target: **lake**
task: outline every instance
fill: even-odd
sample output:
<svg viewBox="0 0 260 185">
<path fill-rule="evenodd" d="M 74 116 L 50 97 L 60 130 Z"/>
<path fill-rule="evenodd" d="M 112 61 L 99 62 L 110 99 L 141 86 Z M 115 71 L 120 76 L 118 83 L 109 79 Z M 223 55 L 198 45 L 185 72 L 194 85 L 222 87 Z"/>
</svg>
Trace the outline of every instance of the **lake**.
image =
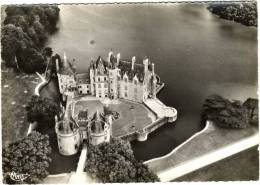
<svg viewBox="0 0 260 185">
<path fill-rule="evenodd" d="M 64 50 L 68 58 L 75 58 L 78 72 L 86 71 L 90 63 L 91 58 L 96 59 L 99 55 L 106 58 L 108 52 L 111 48 L 115 53 L 120 52 L 122 58 L 130 58 L 135 55 L 140 62 L 145 55 L 155 64 L 155 71 L 166 85 L 157 97 L 167 105 L 175 107 L 178 111 L 178 120 L 174 123 L 168 123 L 148 136 L 148 140 L 144 142 L 132 142 L 134 153 L 138 159 L 146 160 L 164 155 L 168 153 L 195 133 L 203 129 L 204 125 L 200 120 L 203 101 L 210 94 L 219 94 L 228 98 L 244 100 L 248 97 L 257 97 L 257 29 L 253 27 L 247 27 L 237 23 L 221 19 L 209 12 L 204 4 L 170 4 L 94 5 L 60 5 L 60 20 L 58 26 L 60 30 L 50 37 L 48 44 L 55 52 L 63 55 Z"/>
</svg>

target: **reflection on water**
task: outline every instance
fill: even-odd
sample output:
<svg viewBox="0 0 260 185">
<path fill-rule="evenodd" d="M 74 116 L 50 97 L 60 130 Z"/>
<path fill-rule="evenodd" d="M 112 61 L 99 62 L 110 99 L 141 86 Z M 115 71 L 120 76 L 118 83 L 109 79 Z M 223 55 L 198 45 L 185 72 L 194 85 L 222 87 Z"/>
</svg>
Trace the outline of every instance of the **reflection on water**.
<svg viewBox="0 0 260 185">
<path fill-rule="evenodd" d="M 149 57 L 151 61 L 155 63 L 155 70 L 160 76 L 162 81 L 166 83 L 166 88 L 157 96 L 166 104 L 177 108 L 179 116 L 175 124 L 167 124 L 150 135 L 148 141 L 142 143 L 133 141 L 133 148 L 137 158 L 146 160 L 154 157 L 158 157 L 167 153 L 195 133 L 204 127 L 200 122 L 200 115 L 203 101 L 208 94 L 216 93 L 242 99 L 248 96 L 256 97 L 257 81 L 257 28 L 247 27 L 230 21 L 219 19 L 208 11 L 205 5 L 193 4 L 174 4 L 160 5 L 144 4 L 141 5 L 61 5 L 59 31 L 51 38 L 48 44 L 57 52 L 61 54 L 66 51 L 68 57 L 76 59 L 78 71 L 82 72 L 88 69 L 91 57 L 96 59 L 99 55 L 106 57 L 107 53 L 111 48 L 116 52 L 120 52 L 123 58 L 129 58 L 135 55 L 139 61 L 145 56 Z"/>
</svg>

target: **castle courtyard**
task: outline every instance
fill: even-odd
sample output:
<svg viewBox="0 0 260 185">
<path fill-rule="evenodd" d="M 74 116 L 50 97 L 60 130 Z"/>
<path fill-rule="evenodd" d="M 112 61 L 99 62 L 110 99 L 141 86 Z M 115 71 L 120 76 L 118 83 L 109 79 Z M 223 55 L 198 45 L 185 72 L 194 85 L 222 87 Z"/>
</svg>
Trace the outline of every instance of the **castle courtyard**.
<svg viewBox="0 0 260 185">
<path fill-rule="evenodd" d="M 155 121 L 156 117 L 153 113 L 142 104 L 123 100 L 119 100 L 119 104 L 108 104 L 109 109 L 113 111 L 115 111 L 119 113 L 119 118 L 113 121 L 112 128 L 112 135 L 117 137 L 125 135 L 135 131 L 143 129 L 146 126 L 150 124 L 154 121 Z"/>
<path fill-rule="evenodd" d="M 143 104 L 125 100 L 119 99 L 117 100 L 101 99 L 91 96 L 85 96 L 80 98 L 75 99 L 75 105 L 72 110 L 73 117 L 77 116 L 80 110 L 84 110 L 88 109 L 90 116 L 91 117 L 98 108 L 100 112 L 102 112 L 103 106 L 108 108 L 109 111 L 116 112 L 119 114 L 117 119 L 113 120 L 112 127 L 112 135 L 116 137 L 123 136 L 136 131 L 142 129 L 156 120 L 156 115 L 151 111 Z"/>
</svg>

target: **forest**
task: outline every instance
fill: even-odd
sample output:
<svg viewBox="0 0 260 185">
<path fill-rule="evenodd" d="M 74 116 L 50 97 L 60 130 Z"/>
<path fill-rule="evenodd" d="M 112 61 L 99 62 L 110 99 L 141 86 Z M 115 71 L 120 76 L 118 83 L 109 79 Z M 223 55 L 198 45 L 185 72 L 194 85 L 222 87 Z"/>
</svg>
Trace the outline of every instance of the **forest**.
<svg viewBox="0 0 260 185">
<path fill-rule="evenodd" d="M 2 24 L 1 32 L 2 30 L 1 39 L 2 49 L 1 56 L 6 66 L 26 73 L 43 72 L 47 64 L 47 60 L 50 54 L 51 48 L 44 48 L 47 38 L 57 30 L 56 26 L 59 19 L 59 10 L 58 6 L 54 5 L 20 6 L 12 6 L 14 5 L 5 7 L 5 18 Z"/>
<path fill-rule="evenodd" d="M 209 5 L 208 9 L 213 13 L 217 15 L 221 18 L 234 21 L 242 24 L 248 26 L 257 26 L 257 6 L 256 2 L 250 2 L 252 3 L 246 2 L 244 3 L 213 3 Z"/>
</svg>

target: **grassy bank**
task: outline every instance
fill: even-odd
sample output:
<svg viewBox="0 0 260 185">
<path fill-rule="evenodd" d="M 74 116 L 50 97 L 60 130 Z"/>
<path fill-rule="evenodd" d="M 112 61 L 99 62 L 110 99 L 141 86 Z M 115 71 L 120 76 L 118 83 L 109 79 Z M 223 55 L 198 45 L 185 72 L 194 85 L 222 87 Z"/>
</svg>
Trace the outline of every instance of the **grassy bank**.
<svg viewBox="0 0 260 185">
<path fill-rule="evenodd" d="M 227 158 L 203 168 L 179 178 L 173 181 L 174 182 L 189 181 L 241 181 L 258 180 L 259 178 L 259 156 L 258 147 L 254 147 L 252 148 L 247 150 L 239 153 L 233 156 L 231 156 Z"/>
<path fill-rule="evenodd" d="M 27 75 L 23 73 L 16 74 L 13 70 L 7 69 L 2 63 L 1 68 L 1 73 L 2 77 L 1 82 L 2 92 L 1 96 L 2 106 L 2 135 L 3 147 L 7 144 L 18 140 L 26 136 L 29 125 L 27 121 L 25 106 L 30 99 L 33 93 L 34 93 L 34 89 L 39 82 L 39 78 L 35 74 L 31 75 Z"/>
<path fill-rule="evenodd" d="M 157 173 L 161 173 L 185 163 L 185 162 L 190 161 L 206 154 L 208 154 L 224 147 L 251 136 L 257 133 L 258 131 L 256 127 L 251 127 L 244 129 L 226 129 L 217 127 L 212 123 L 210 123 L 207 128 L 204 132 L 196 136 L 181 147 L 177 150 L 176 150 L 166 157 L 157 160 L 151 161 L 147 163 L 152 170 Z"/>
</svg>

